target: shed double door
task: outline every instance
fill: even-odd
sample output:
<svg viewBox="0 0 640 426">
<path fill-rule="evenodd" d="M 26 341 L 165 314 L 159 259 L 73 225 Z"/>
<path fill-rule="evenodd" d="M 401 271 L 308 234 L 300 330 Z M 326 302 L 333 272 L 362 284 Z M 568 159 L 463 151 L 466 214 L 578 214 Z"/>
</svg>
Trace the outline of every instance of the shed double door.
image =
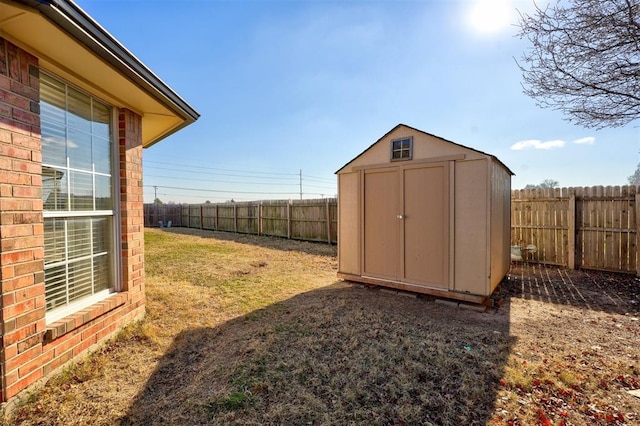
<svg viewBox="0 0 640 426">
<path fill-rule="evenodd" d="M 449 235 L 450 231 L 449 208 L 449 163 L 429 163 L 421 165 L 368 170 L 364 172 L 364 194 L 363 271 L 365 276 L 442 289 L 449 289 Z"/>
</svg>

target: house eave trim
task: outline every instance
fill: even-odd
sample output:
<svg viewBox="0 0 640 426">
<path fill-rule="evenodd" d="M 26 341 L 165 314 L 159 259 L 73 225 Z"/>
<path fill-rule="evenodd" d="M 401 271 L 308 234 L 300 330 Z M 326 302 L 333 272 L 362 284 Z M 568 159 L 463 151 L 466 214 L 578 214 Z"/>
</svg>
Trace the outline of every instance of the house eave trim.
<svg viewBox="0 0 640 426">
<path fill-rule="evenodd" d="M 199 118 L 200 114 L 148 68 L 111 35 L 71 0 L 15 0 L 18 2 L 35 9 L 45 17 L 57 25 L 71 36 L 80 42 L 111 66 L 116 69 L 185 121 L 184 125 L 171 130 L 161 138 L 163 138 L 185 126 L 194 122 Z"/>
</svg>

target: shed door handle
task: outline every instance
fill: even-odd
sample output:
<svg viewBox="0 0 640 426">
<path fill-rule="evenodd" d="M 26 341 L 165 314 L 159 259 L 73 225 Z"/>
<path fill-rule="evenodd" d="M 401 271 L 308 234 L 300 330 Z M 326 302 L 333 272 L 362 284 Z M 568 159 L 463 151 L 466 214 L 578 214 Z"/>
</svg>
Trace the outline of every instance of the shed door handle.
<svg viewBox="0 0 640 426">
<path fill-rule="evenodd" d="M 397 219 L 404 219 L 405 217 L 404 215 L 400 214 L 398 214 L 397 217 Z"/>
</svg>

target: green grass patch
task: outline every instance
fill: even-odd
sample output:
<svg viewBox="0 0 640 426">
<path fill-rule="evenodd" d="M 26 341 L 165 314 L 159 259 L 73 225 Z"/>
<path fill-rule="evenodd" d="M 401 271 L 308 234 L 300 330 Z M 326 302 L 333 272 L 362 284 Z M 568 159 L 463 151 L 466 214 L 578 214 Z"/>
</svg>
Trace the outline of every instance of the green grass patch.
<svg viewBox="0 0 640 426">
<path fill-rule="evenodd" d="M 250 395 L 240 392 L 233 392 L 227 396 L 211 401 L 206 405 L 211 420 L 216 417 L 215 416 L 221 412 L 233 412 L 248 407 L 253 401 Z"/>
</svg>

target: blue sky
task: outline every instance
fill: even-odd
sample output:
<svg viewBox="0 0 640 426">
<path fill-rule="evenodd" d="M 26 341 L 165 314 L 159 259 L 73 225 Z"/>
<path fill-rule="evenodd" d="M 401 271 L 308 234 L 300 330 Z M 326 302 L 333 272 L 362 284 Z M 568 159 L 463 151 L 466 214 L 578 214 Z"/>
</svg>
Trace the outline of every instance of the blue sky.
<svg viewBox="0 0 640 426">
<path fill-rule="evenodd" d="M 515 63 L 528 45 L 516 37 L 517 11 L 531 11 L 532 1 L 498 0 L 421 1 L 219 0 L 76 0 L 76 2 L 201 114 L 199 121 L 144 151 L 145 202 L 152 202 L 155 192 L 162 201 L 185 202 L 299 198 L 299 174 L 302 169 L 303 193 L 306 199 L 336 194 L 334 172 L 400 122 L 494 155 L 514 171 L 512 188 L 539 183 L 548 178 L 559 181 L 561 186 L 624 185 L 640 160 L 640 121 L 622 128 L 598 130 L 582 128 L 568 123 L 559 111 L 538 108 L 533 100 L 522 94 L 521 75 Z"/>
</svg>

